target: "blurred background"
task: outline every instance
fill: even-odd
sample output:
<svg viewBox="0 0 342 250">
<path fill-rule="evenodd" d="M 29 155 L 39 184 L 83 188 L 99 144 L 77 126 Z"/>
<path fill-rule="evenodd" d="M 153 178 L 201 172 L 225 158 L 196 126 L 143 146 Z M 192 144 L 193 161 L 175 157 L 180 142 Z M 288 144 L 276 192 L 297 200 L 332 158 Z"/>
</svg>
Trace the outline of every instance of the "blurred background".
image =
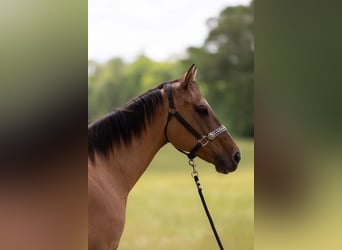
<svg viewBox="0 0 342 250">
<path fill-rule="evenodd" d="M 255 24 L 256 43 L 255 58 L 255 110 L 255 234 L 255 249 L 269 250 L 288 249 L 303 250 L 342 249 L 341 230 L 342 226 L 341 179 L 341 140 L 341 108 L 342 78 L 340 73 L 342 52 L 341 47 L 341 32 L 337 32 L 341 22 L 341 4 L 336 1 L 285 1 L 257 0 L 255 11 L 257 16 Z"/>
<path fill-rule="evenodd" d="M 25 249 L 30 250 L 66 250 L 85 249 L 87 245 L 87 127 L 87 1 L 71 0 L 52 1 L 34 0 L 0 0 L 0 9 L 0 222 L 0 249 L 15 250 Z"/>
<path fill-rule="evenodd" d="M 89 7 L 88 86 L 88 117 L 90 122 L 116 107 L 121 106 L 133 97 L 165 81 L 179 79 L 193 62 L 198 66 L 198 81 L 206 97 L 224 124 L 226 124 L 235 136 L 252 138 L 254 133 L 253 118 L 253 62 L 254 44 L 253 25 L 254 17 L 252 4 L 230 7 L 235 2 L 215 1 L 206 4 L 188 1 L 180 8 L 176 8 L 177 4 L 159 0 L 155 5 L 153 1 L 131 1 L 108 3 L 104 1 L 89 1 Z M 133 11 L 130 5 L 138 5 Z M 236 0 L 235 5 L 240 3 Z"/>
<path fill-rule="evenodd" d="M 292 249 L 305 250 L 342 250 L 341 221 L 342 204 L 341 199 L 341 106 L 341 5 L 339 1 L 259 0 L 254 2 L 254 31 L 255 43 L 254 87 L 255 187 L 255 209 L 253 213 L 253 141 L 248 120 L 234 110 L 249 110 L 250 104 L 237 105 L 239 95 L 248 96 L 251 82 L 243 80 L 249 78 L 249 64 L 234 50 L 240 46 L 233 38 L 240 35 L 240 27 L 248 26 L 248 22 L 241 22 L 241 13 L 248 12 L 250 2 L 216 1 L 135 1 L 105 1 L 63 0 L 54 2 L 38 0 L 2 0 L 0 11 L 0 97 L 0 248 L 9 250 L 26 249 L 34 250 L 87 249 L 87 134 L 85 124 L 127 101 L 138 93 L 162 81 L 177 78 L 194 62 L 199 66 L 199 82 L 203 91 L 224 123 L 230 128 L 242 151 L 243 157 L 240 167 L 234 174 L 227 176 L 217 175 L 212 167 L 198 161 L 202 184 L 218 229 L 227 249 L 253 249 L 253 225 L 255 220 L 255 235 L 254 248 L 262 250 Z M 128 210 L 129 216 L 121 247 L 127 249 L 154 247 L 161 249 L 215 249 L 215 244 L 183 156 L 165 146 L 131 194 Z M 226 26 L 233 42 L 227 48 L 227 38 L 216 36 Z M 234 7 L 227 11 L 227 22 L 217 23 L 225 8 L 243 4 L 241 9 Z M 148 70 L 138 71 L 141 57 L 150 64 Z M 121 76 L 126 85 L 118 91 L 113 83 Z M 161 76 L 150 72 L 160 72 L 160 66 L 174 68 Z M 226 98 L 217 102 L 209 87 Z M 224 75 L 217 61 L 226 61 L 226 66 Z M 157 32 L 156 27 L 163 25 L 165 30 Z M 131 46 L 135 41 L 144 41 L 143 44 Z M 133 75 L 137 80 L 124 80 Z M 218 53 L 221 49 L 234 52 Z M 99 45 L 90 39 L 103 41 Z M 247 13 L 242 20 L 250 19 Z"/>
<path fill-rule="evenodd" d="M 208 204 L 226 249 L 244 250 L 253 249 L 254 239 L 254 134 L 253 107 L 254 35 L 253 31 L 254 15 L 253 2 L 243 0 L 187 1 L 101 1 L 89 0 L 88 31 L 88 119 L 89 123 L 127 102 L 134 97 L 163 82 L 180 78 L 192 63 L 198 66 L 197 80 L 204 95 L 218 116 L 221 122 L 226 125 L 235 139 L 242 153 L 242 159 L 237 171 L 227 176 L 219 175 L 210 164 L 197 160 L 198 168 Z M 119 249 L 161 249 L 216 249 L 216 243 L 205 215 L 190 173 L 186 157 L 167 144 L 158 154 L 129 196 L 126 227 Z"/>
</svg>

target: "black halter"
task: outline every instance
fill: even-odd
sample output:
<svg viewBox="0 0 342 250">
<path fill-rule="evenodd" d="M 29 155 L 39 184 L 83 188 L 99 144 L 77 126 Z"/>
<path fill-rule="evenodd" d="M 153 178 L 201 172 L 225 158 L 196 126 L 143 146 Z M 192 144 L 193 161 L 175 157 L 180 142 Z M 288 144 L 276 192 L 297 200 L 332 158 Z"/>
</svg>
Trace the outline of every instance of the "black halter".
<svg viewBox="0 0 342 250">
<path fill-rule="evenodd" d="M 217 128 L 206 135 L 202 135 L 195 130 L 180 114 L 176 109 L 173 99 L 172 88 L 171 84 L 168 83 L 164 85 L 164 88 L 166 92 L 168 97 L 169 107 L 169 111 L 167 119 L 167 122 L 164 128 L 164 134 L 166 138 L 167 141 L 169 141 L 167 134 L 167 130 L 170 119 L 171 120 L 173 116 L 198 140 L 194 148 L 188 153 L 183 150 L 176 148 L 178 150 L 184 154 L 187 155 L 190 160 L 194 159 L 196 156 L 195 154 L 203 147 L 207 145 L 209 141 L 211 141 L 215 139 L 218 135 L 226 131 L 226 127 L 222 125 Z"/>
</svg>

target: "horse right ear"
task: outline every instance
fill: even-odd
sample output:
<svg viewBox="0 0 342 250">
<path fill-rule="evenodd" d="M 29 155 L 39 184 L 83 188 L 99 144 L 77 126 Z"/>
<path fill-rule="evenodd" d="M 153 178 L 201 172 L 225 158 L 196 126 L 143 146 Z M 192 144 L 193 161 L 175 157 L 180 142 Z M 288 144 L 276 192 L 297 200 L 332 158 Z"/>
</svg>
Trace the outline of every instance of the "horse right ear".
<svg viewBox="0 0 342 250">
<path fill-rule="evenodd" d="M 184 87 L 182 88 L 187 89 L 189 83 L 193 82 L 194 81 L 195 81 L 197 70 L 197 68 L 195 64 L 192 64 L 190 68 L 188 70 L 183 76 L 181 80 L 181 87 Z"/>
</svg>

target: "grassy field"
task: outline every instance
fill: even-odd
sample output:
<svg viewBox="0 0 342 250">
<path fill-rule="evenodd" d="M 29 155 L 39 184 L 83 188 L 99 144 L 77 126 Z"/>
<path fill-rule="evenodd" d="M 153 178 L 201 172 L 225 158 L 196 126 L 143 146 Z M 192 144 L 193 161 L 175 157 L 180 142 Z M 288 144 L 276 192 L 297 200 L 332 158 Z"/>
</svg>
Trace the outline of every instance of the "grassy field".
<svg viewBox="0 0 342 250">
<path fill-rule="evenodd" d="M 217 245 L 201 204 L 196 187 L 190 174 L 192 169 L 187 163 L 187 158 L 172 147 L 168 145 L 159 152 L 148 169 L 131 192 L 128 202 L 126 225 L 119 249 L 124 250 L 138 249 L 143 250 L 157 250 L 194 249 L 205 250 L 218 249 Z M 253 164 L 254 154 L 253 140 L 239 139 L 237 143 L 242 153 L 242 160 L 236 172 L 225 176 L 216 172 L 214 166 L 197 159 L 196 161 L 203 190 L 207 203 L 224 246 L 228 250 L 248 250 L 253 249 L 254 233 L 254 168 Z"/>
</svg>

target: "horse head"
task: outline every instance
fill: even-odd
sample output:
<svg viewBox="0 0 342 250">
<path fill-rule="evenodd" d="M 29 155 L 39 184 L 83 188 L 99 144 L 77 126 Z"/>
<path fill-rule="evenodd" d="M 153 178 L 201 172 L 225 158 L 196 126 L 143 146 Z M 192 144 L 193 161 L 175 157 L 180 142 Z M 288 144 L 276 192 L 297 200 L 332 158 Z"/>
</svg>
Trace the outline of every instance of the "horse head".
<svg viewBox="0 0 342 250">
<path fill-rule="evenodd" d="M 197 71 L 197 67 L 192 65 L 182 78 L 176 81 L 167 84 L 164 88 L 168 96 L 169 106 L 169 113 L 165 130 L 165 135 L 167 139 L 173 146 L 187 154 L 190 160 L 197 156 L 204 160 L 213 164 L 218 172 L 226 174 L 235 171 L 241 158 L 239 149 L 227 130 L 219 121 L 214 112 L 201 92 L 199 87 L 195 80 Z"/>
</svg>

